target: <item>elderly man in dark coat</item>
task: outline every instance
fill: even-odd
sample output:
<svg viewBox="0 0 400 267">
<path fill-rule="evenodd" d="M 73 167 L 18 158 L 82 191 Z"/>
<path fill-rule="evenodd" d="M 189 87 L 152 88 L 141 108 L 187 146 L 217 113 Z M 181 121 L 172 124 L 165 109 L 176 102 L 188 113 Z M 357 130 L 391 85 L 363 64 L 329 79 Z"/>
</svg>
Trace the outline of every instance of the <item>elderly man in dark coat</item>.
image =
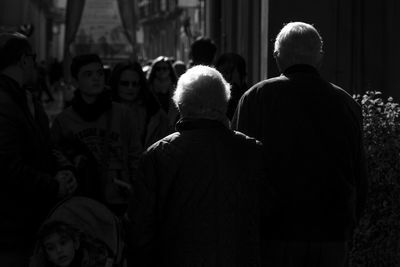
<svg viewBox="0 0 400 267">
<path fill-rule="evenodd" d="M 346 245 L 363 210 L 366 194 L 366 178 L 362 137 L 362 119 L 360 106 L 341 88 L 324 80 L 317 71 L 322 59 L 322 39 L 316 29 L 310 24 L 299 22 L 292 22 L 283 27 L 275 40 L 275 58 L 282 75 L 260 82 L 247 91 L 241 99 L 233 119 L 233 128 L 260 140 L 263 144 L 266 152 L 265 163 L 269 171 L 269 177 L 278 201 L 268 220 L 263 223 L 263 238 L 266 242 L 266 247 L 263 251 L 266 266 L 276 267 L 317 266 L 331 267 L 344 266 L 346 255 Z"/>
<path fill-rule="evenodd" d="M 137 181 L 126 218 L 129 232 L 128 255 L 132 255 L 131 266 L 260 266 L 259 245 L 259 233 L 260 201 L 259 193 L 265 182 L 265 172 L 263 168 L 261 144 L 254 139 L 229 129 L 229 123 L 225 115 L 230 93 L 229 86 L 220 73 L 213 68 L 199 65 L 188 70 L 179 80 L 173 99 L 181 114 L 181 119 L 176 126 L 177 131 L 154 144 L 144 154 L 139 168 L 143 176 L 141 180 Z"/>
</svg>

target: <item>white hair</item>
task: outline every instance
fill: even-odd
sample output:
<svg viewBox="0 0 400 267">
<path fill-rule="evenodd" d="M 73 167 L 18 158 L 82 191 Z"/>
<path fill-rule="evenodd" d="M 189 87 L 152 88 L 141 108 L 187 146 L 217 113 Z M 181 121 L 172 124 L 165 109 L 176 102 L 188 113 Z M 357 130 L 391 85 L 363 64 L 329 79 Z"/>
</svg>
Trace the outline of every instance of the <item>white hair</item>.
<svg viewBox="0 0 400 267">
<path fill-rule="evenodd" d="M 223 77 L 222 74 L 212 67 L 202 65 L 198 65 L 189 69 L 179 78 L 176 89 L 173 96 L 173 100 L 180 112 L 182 117 L 199 118 L 215 119 L 219 120 L 225 118 L 227 104 L 230 98 L 230 86 Z"/>
<path fill-rule="evenodd" d="M 296 64 L 309 64 L 316 66 L 320 61 L 323 50 L 323 42 L 321 37 L 317 30 L 312 25 L 302 22 L 290 22 L 283 27 L 276 38 L 274 46 L 274 56 L 284 65 L 288 66 Z"/>
</svg>

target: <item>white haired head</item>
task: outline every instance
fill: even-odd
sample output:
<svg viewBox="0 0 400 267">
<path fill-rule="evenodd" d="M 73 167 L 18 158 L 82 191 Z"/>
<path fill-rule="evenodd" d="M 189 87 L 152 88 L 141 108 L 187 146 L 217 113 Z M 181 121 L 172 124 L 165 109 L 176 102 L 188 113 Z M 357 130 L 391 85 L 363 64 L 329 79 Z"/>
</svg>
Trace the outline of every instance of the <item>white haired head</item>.
<svg viewBox="0 0 400 267">
<path fill-rule="evenodd" d="M 180 112 L 182 118 L 200 118 L 220 120 L 226 120 L 225 114 L 227 109 L 227 105 L 230 97 L 230 85 L 225 80 L 220 72 L 211 67 L 201 65 L 197 65 L 189 69 L 179 78 L 176 89 L 173 96 L 173 100 Z"/>
<path fill-rule="evenodd" d="M 274 56 L 281 71 L 284 71 L 286 68 L 296 64 L 307 64 L 318 68 L 322 59 L 323 49 L 323 42 L 321 37 L 317 30 L 312 25 L 302 22 L 290 22 L 283 27 L 276 38 L 274 46 Z"/>
</svg>

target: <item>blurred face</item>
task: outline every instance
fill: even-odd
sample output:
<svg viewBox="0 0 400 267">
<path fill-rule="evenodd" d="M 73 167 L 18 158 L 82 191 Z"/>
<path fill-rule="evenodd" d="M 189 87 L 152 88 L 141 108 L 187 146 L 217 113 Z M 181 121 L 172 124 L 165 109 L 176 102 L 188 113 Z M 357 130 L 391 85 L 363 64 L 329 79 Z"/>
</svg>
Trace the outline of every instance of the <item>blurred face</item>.
<svg viewBox="0 0 400 267">
<path fill-rule="evenodd" d="M 104 86 L 105 80 L 103 67 L 99 62 L 94 62 L 87 65 L 82 66 L 79 71 L 78 76 L 77 82 L 82 94 L 88 97 L 94 97 L 100 94 L 104 90 Z"/>
<path fill-rule="evenodd" d="M 234 84 L 239 85 L 241 84 L 241 80 L 239 72 L 237 70 L 234 65 L 229 63 L 225 63 L 218 67 L 218 69 L 221 73 L 226 81 L 231 84 L 233 85 Z"/>
<path fill-rule="evenodd" d="M 141 88 L 140 85 L 140 78 L 138 74 L 135 71 L 131 70 L 124 70 L 121 75 L 118 86 L 118 94 L 120 98 L 124 101 L 131 102 L 135 100 L 138 96 Z"/>
<path fill-rule="evenodd" d="M 169 74 L 170 69 L 167 63 L 163 62 L 159 62 L 161 63 L 156 64 L 154 68 L 155 69 L 156 77 L 156 78 L 161 79 L 165 79 L 169 78 L 170 72 Z"/>
<path fill-rule="evenodd" d="M 56 266 L 59 267 L 68 267 L 72 262 L 75 256 L 75 252 L 78 246 L 72 239 L 58 234 L 59 233 L 54 233 L 45 239 L 43 244 L 44 244 L 45 251 L 48 257 L 48 260 Z"/>
</svg>

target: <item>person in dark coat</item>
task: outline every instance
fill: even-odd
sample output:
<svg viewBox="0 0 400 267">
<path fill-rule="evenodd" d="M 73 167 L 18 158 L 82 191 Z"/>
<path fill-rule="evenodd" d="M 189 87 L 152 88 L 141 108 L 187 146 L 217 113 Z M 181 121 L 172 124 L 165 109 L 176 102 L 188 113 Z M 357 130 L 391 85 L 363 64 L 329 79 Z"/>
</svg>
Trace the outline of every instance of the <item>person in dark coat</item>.
<svg viewBox="0 0 400 267">
<path fill-rule="evenodd" d="M 230 94 L 230 87 L 221 74 L 213 68 L 201 65 L 192 67 L 180 77 L 173 99 L 181 114 L 181 119 L 176 125 L 177 131 L 152 145 L 144 154 L 139 165 L 139 169 L 142 175 L 135 186 L 126 216 L 128 252 L 130 266 L 260 266 L 260 237 L 259 228 L 260 204 L 259 191 L 265 181 L 265 172 L 262 162 L 262 148 L 259 142 L 242 134 L 229 129 L 229 122 L 225 114 Z"/>
<path fill-rule="evenodd" d="M 347 252 L 347 243 L 362 213 L 365 202 L 367 187 L 362 135 L 362 116 L 360 107 L 349 94 L 339 87 L 324 80 L 318 71 L 322 58 L 322 37 L 312 25 L 300 22 L 292 22 L 283 27 L 276 38 L 274 55 L 278 66 L 282 74 L 278 77 L 268 79 L 257 84 L 244 94 L 240 101 L 232 122 L 232 127 L 262 141 L 266 152 L 265 164 L 269 171 L 269 178 L 277 198 L 277 202 L 268 219 L 262 222 L 262 236 L 265 241 L 263 251 L 265 266 L 275 267 L 298 266 L 344 266 Z"/>
<path fill-rule="evenodd" d="M 62 155 L 55 156 L 51 149 L 48 119 L 42 107 L 27 88 L 34 88 L 33 84 L 36 82 L 36 71 L 35 54 L 26 37 L 17 33 L 2 33 L 0 37 L 0 168 L 1 172 L 0 201 L 0 261 L 2 266 L 26 266 L 34 242 L 34 238 L 40 224 L 57 200 L 70 194 L 76 189 L 76 180 L 67 162 L 61 163 Z"/>
</svg>

